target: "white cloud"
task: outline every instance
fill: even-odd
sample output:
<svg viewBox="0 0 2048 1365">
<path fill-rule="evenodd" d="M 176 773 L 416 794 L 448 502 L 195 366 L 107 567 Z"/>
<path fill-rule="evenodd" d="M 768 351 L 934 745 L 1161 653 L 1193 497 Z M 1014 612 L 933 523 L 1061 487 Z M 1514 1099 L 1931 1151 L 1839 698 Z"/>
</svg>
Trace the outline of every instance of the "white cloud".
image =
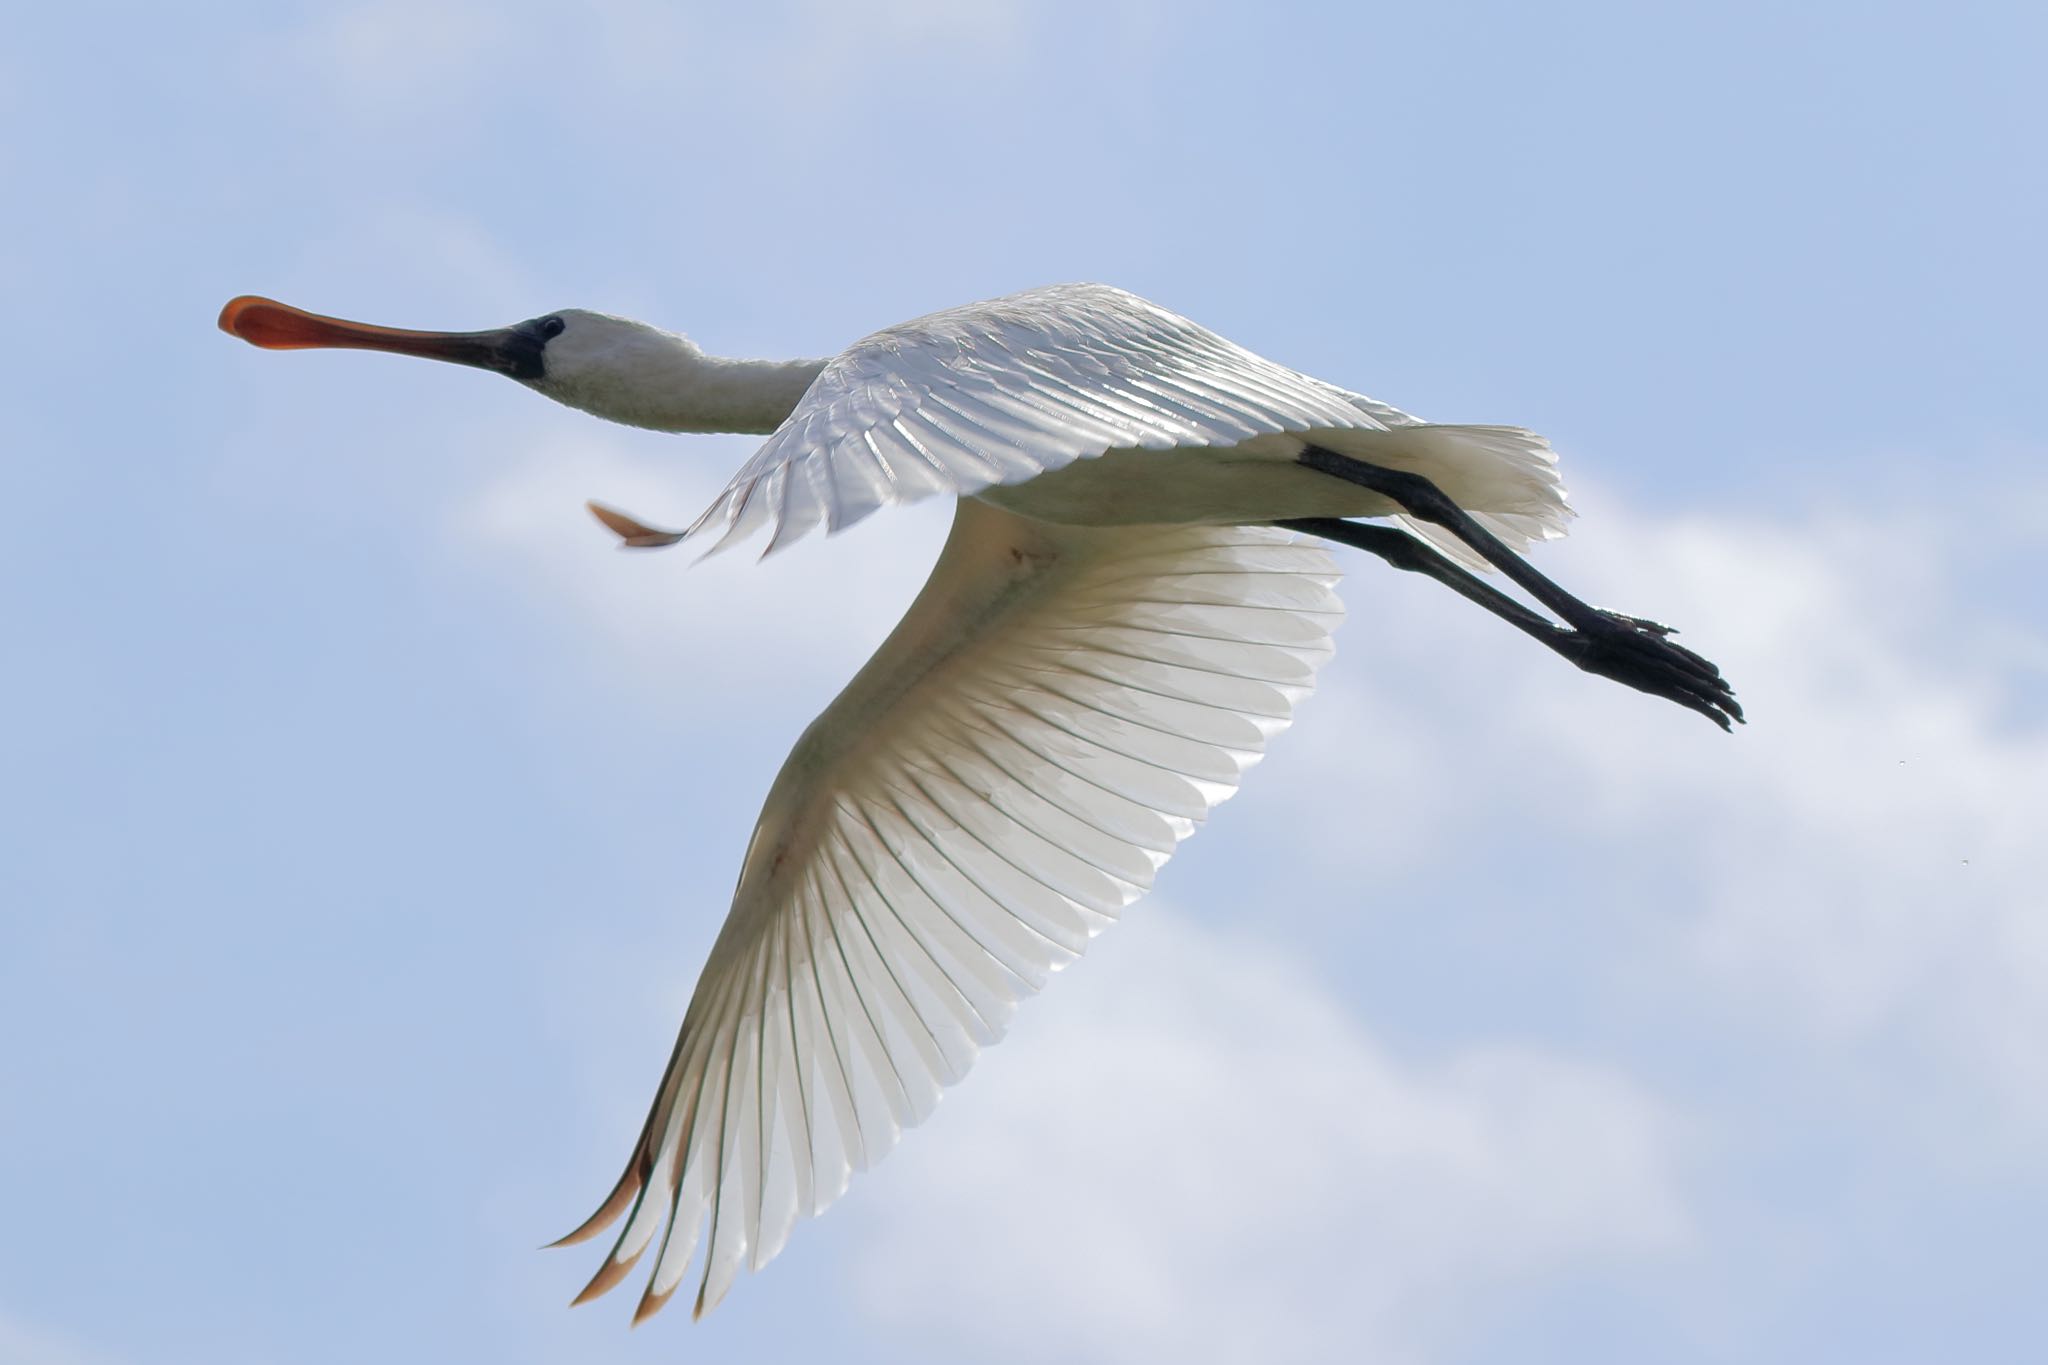
<svg viewBox="0 0 2048 1365">
<path fill-rule="evenodd" d="M 1980 606 L 1981 543 L 1967 521 L 1901 505 L 1866 504 L 1803 520 L 1742 516 L 1664 518 L 1610 505 L 1581 522 L 1568 552 L 1544 554 L 1545 566 L 1589 598 L 1673 621 L 1737 683 L 1753 723 L 1728 740 L 1691 715 L 1573 672 L 1429 586 L 1354 585 L 1347 648 L 1306 720 L 1325 738 L 1312 779 L 1279 796 L 1340 851 L 1338 831 L 1364 814 L 1395 832 L 1386 849 L 1411 871 L 1448 856 L 1470 857 L 1516 830 L 1548 841 L 1554 860 L 1524 873 L 1547 878 L 1629 861 L 1641 915 L 1673 924 L 1672 961 L 1647 965 L 1760 1013 L 1766 1026 L 1821 1049 L 1905 1043 L 1888 1067 L 1927 1051 L 2023 1123 L 2048 1122 L 2048 838 L 2048 721 L 2022 695 L 2044 647 L 2040 621 Z M 1389 778 L 1381 792 L 1350 771 L 1360 754 L 1392 748 L 1375 760 Z"/>
<path fill-rule="evenodd" d="M 1026 1013 L 1013 1037 L 947 1105 L 859 1210 L 873 1225 L 855 1280 L 861 1306 L 891 1327 L 988 1358 L 1322 1360 L 1340 1340 L 1354 1359 L 1420 1356 L 1464 1293 L 1510 1281 L 1528 1281 L 1617 1257 L 1664 1254 L 1686 1244 L 1689 1223 L 1675 1186 L 1667 1123 L 1650 1099 L 1614 1073 L 1533 1048 L 1477 1046 L 1423 1065 L 1392 1058 L 1301 965 L 1250 935 L 1220 936 L 1176 920 L 1155 900 L 1049 993 L 1058 998 Z"/>
<path fill-rule="evenodd" d="M 2048 883 L 2048 723 L 2010 712 L 2010 665 L 1995 639 L 2024 625 L 1973 621 L 1969 585 L 1951 575 L 1955 526 L 1923 531 L 1924 517 L 1875 511 L 1860 523 L 1773 531 L 1696 525 L 1631 537 L 1606 564 L 1697 612 L 1702 637 L 1724 641 L 1752 683 L 1755 751 L 1691 768 L 1623 729 L 1602 746 L 1601 767 L 1634 767 L 1667 784 L 1679 801 L 1699 808 L 1725 856 L 1698 858 L 1707 878 L 1694 948 L 1706 969 L 1795 1011 L 1827 1036 L 1866 1039 L 1896 1026 L 1924 1033 L 1994 1084 L 2033 1121 L 2048 1120 L 2041 1081 L 2048 1072 L 2048 972 L 2041 886 Z M 1971 1022 L 1989 1009 L 2017 1030 L 2002 1040 L 1982 1036 Z"/>
</svg>

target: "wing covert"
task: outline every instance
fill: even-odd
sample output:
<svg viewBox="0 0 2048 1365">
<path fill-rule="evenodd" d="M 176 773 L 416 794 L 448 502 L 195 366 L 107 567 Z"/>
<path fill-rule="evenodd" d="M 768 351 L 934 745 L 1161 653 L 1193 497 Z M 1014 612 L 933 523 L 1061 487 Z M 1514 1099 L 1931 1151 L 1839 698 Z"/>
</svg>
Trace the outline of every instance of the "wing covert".
<svg viewBox="0 0 2048 1365">
<path fill-rule="evenodd" d="M 716 535 L 715 550 L 772 524 L 771 553 L 820 524 L 835 532 L 882 506 L 941 494 L 964 496 L 1116 449 L 1234 445 L 1253 436 L 1320 429 L 1384 429 L 1398 413 L 1265 359 L 1184 318 L 1110 285 L 1050 286 L 930 315 L 871 335 L 830 361 L 785 421 L 683 535 Z"/>
</svg>

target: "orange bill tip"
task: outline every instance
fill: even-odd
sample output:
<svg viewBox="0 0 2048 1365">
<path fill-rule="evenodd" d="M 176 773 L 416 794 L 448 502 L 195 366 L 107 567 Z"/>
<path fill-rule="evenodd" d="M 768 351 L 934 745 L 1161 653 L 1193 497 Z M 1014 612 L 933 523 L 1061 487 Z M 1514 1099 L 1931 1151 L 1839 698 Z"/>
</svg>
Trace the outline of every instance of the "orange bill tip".
<svg viewBox="0 0 2048 1365">
<path fill-rule="evenodd" d="M 312 344 L 304 339 L 305 331 L 299 320 L 311 316 L 270 299 L 252 295 L 242 295 L 231 299 L 221 310 L 217 323 L 221 330 L 260 347 L 277 349 Z"/>
</svg>

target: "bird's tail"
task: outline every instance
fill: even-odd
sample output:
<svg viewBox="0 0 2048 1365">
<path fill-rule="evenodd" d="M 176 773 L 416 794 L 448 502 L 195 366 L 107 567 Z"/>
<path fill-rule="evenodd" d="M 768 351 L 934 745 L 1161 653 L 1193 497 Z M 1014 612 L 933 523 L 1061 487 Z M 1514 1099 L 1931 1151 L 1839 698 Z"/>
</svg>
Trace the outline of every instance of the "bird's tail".
<svg viewBox="0 0 2048 1365">
<path fill-rule="evenodd" d="M 1426 423 L 1380 431 L 1317 432 L 1316 442 L 1342 454 L 1383 466 L 1424 475 L 1503 542 L 1519 552 L 1540 541 L 1562 537 L 1573 515 L 1557 468 L 1556 455 L 1545 438 L 1529 430 L 1511 426 Z M 1399 518 L 1410 530 L 1462 565 L 1479 571 L 1491 567 L 1447 531 L 1406 516 Z"/>
</svg>

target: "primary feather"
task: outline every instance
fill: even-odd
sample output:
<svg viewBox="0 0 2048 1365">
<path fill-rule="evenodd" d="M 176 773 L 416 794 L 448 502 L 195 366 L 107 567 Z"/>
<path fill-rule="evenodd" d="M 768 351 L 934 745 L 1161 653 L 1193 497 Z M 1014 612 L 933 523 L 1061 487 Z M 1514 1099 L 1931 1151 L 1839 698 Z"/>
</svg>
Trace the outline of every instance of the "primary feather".
<svg viewBox="0 0 2048 1365">
<path fill-rule="evenodd" d="M 1049 527 L 965 500 L 928 586 L 874 658 L 799 742 L 770 793 L 730 913 L 699 982 L 659 1096 L 613 1196 L 572 1238 L 590 1237 L 624 1213 L 626 1222 L 588 1293 L 610 1287 L 662 1236 L 640 1314 L 671 1296 L 708 1228 L 696 1311 L 715 1305 L 742 1264 L 758 1268 L 780 1250 L 797 1216 L 822 1210 L 965 1072 L 978 1048 L 1000 1037 L 1014 1008 L 1147 888 L 1175 847 L 1236 785 L 1311 686 L 1341 612 L 1328 555 L 1279 530 L 1172 526 L 1133 532 Z"/>
</svg>

